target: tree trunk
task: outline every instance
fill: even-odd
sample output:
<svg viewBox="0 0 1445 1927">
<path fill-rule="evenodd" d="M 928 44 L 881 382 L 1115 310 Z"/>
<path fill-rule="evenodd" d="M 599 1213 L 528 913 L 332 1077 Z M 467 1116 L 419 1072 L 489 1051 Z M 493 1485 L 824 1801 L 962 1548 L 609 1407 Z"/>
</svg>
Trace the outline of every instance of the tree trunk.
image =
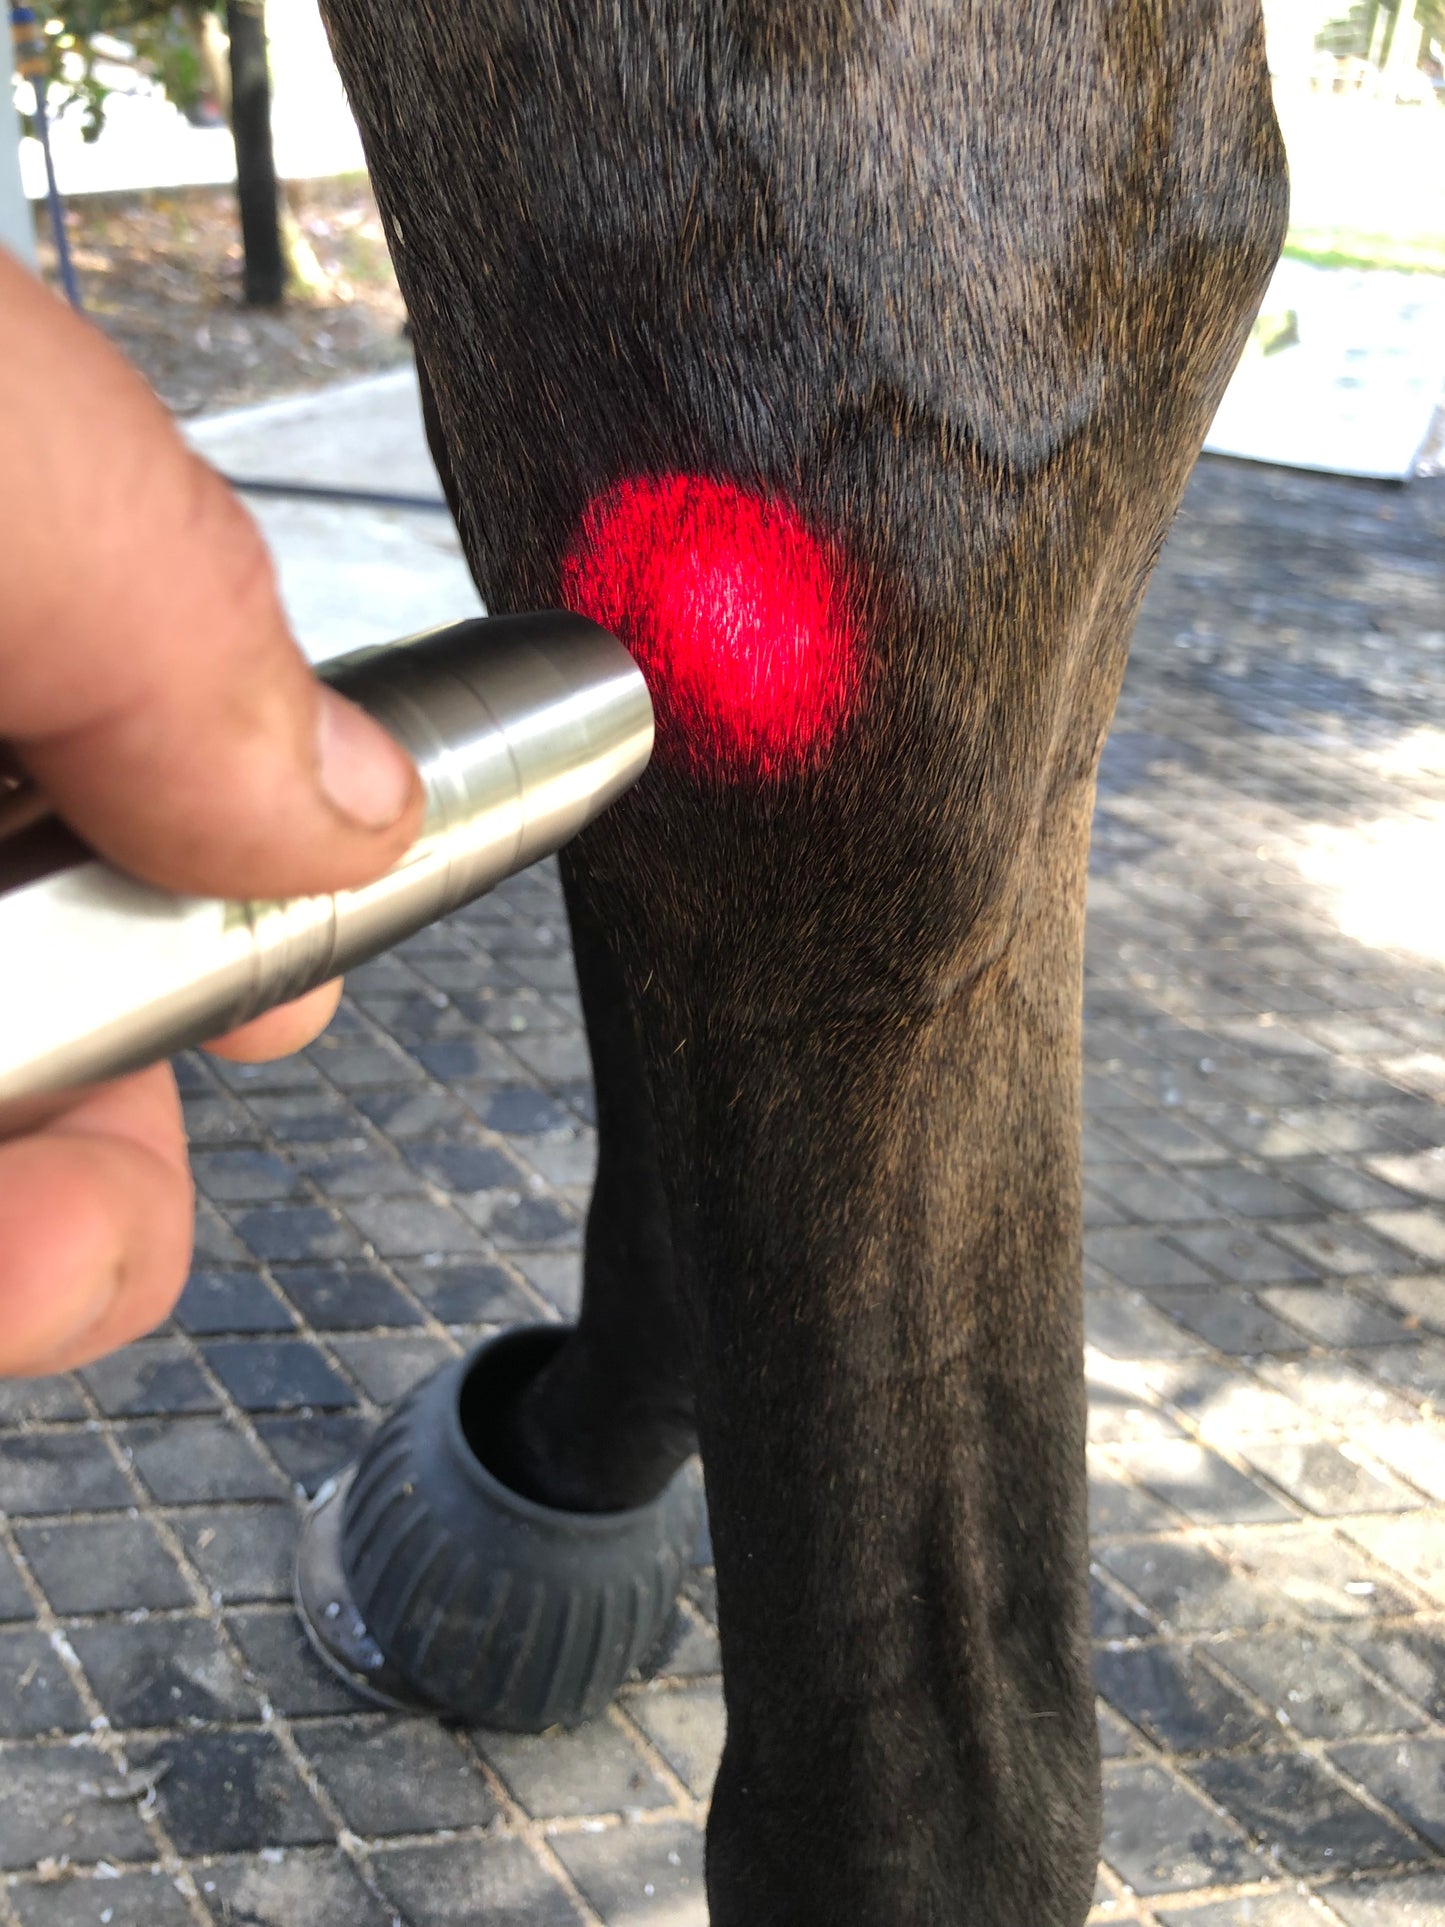
<svg viewBox="0 0 1445 1927">
<path fill-rule="evenodd" d="M 285 275 L 270 117 L 270 96 L 263 0 L 228 0 L 226 12 L 230 44 L 231 116 L 237 157 L 238 195 L 244 254 L 244 300 L 248 306 L 278 306 L 283 299 Z"/>
</svg>

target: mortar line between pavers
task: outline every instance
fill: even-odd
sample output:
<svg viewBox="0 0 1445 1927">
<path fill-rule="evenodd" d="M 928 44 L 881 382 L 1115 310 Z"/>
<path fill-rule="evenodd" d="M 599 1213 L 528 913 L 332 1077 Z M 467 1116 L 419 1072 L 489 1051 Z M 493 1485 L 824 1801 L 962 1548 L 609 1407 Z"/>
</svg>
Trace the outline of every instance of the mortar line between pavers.
<svg viewBox="0 0 1445 1927">
<path fill-rule="evenodd" d="M 65 1631 L 17 1542 L 8 1516 L 0 1512 L 0 1536 L 35 1604 L 37 1628 L 45 1633 L 89 1717 L 90 1739 L 123 1777 L 129 1770 L 124 1732 L 114 1727 Z M 135 1813 L 158 1848 L 156 1861 L 162 1871 L 176 1881 L 193 1919 L 205 1927 L 214 1927 L 214 1922 L 161 1817 L 157 1802 L 153 1798 L 136 1802 Z M 102 1422 L 98 1428 L 107 1448 L 133 1493 L 138 1483 Z M 98 1409 L 89 1388 L 76 1374 L 78 1393 L 98 1420 Z M 187 1564 L 181 1570 L 196 1595 L 205 1593 Z M 160 1524 L 156 1527 L 164 1544 L 168 1535 Z"/>
</svg>

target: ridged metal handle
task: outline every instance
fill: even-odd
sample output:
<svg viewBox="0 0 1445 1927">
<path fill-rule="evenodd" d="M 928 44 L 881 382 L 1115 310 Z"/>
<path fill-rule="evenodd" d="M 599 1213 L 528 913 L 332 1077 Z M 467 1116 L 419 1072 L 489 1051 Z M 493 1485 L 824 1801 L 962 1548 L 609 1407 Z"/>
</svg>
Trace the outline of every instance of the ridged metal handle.
<svg viewBox="0 0 1445 1927">
<path fill-rule="evenodd" d="M 407 856 L 382 878 L 357 890 L 281 901 L 234 901 L 177 896 L 140 883 L 98 859 L 50 817 L 0 841 L 0 1135 L 27 1128 L 80 1087 L 133 1070 L 223 1032 L 359 964 L 559 847 L 635 781 L 651 755 L 654 717 L 642 675 L 616 638 L 579 616 L 551 613 L 470 621 L 334 661 L 321 673 L 371 714 L 414 756 L 428 799 L 423 831 Z"/>
</svg>

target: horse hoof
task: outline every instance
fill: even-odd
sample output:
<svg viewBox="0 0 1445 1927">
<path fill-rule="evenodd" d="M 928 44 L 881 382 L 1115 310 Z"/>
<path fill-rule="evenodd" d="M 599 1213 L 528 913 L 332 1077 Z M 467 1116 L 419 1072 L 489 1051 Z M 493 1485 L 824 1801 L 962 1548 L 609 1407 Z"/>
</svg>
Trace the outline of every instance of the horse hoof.
<svg viewBox="0 0 1445 1927">
<path fill-rule="evenodd" d="M 602 1712 L 628 1675 L 654 1647 L 676 1599 L 698 1531 L 703 1501 L 697 1467 L 690 1463 L 647 1505 L 619 1512 L 572 1513 L 526 1500 L 492 1476 L 483 1461 L 488 1423 L 569 1335 L 566 1327 L 542 1325 L 510 1329 L 432 1375 L 389 1415 L 355 1465 L 318 1491 L 305 1521 L 295 1569 L 295 1602 L 311 1643 L 331 1669 L 371 1702 L 500 1730 L 528 1732 L 578 1724 Z"/>
</svg>

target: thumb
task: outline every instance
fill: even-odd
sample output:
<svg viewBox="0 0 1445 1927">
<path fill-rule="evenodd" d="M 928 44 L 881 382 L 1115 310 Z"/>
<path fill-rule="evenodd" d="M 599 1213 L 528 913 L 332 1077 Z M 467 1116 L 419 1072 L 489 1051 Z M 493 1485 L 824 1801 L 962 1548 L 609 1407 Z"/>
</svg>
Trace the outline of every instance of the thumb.
<svg viewBox="0 0 1445 1927">
<path fill-rule="evenodd" d="M 0 252 L 0 526 L 11 557 L 0 614 L 0 734 L 72 828 L 120 867 L 172 889 L 228 896 L 278 896 L 335 890 L 371 879 L 404 853 L 421 823 L 421 786 L 409 758 L 374 721 L 317 682 L 287 629 L 263 539 L 234 494 L 184 443 L 165 411 L 119 353 Z"/>
</svg>

